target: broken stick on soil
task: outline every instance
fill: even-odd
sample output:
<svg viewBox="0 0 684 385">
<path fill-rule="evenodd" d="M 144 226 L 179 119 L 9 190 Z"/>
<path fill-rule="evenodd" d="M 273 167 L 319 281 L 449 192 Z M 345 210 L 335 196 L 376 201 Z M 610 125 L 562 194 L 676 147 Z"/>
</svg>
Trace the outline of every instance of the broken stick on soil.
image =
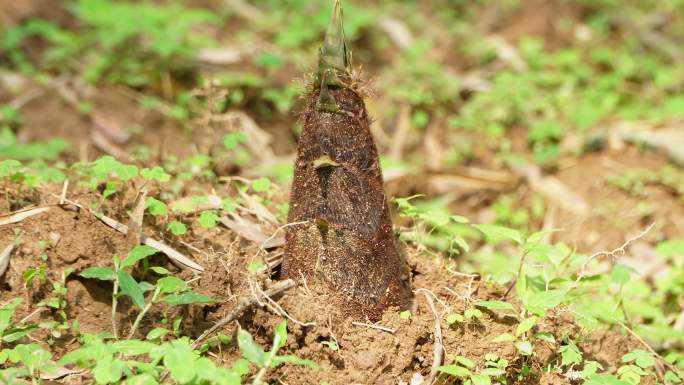
<svg viewBox="0 0 684 385">
<path fill-rule="evenodd" d="M 200 265 L 188 257 L 162 242 L 142 234 L 140 236 L 140 243 L 147 245 L 167 255 L 173 263 L 181 268 L 188 268 L 197 273 L 203 272 L 204 268 Z M 127 234 L 129 229 L 127 225 L 121 223 L 113 219 L 103 215 L 98 215 L 90 209 L 76 202 L 64 198 L 64 203 L 78 207 L 80 209 L 86 209 L 98 219 L 106 225 L 125 235 Z"/>
<path fill-rule="evenodd" d="M 622 245 L 617 248 L 610 251 L 600 251 L 593 254 L 588 258 L 580 268 L 580 272 L 577 277 L 575 281 L 571 287 L 573 289 L 577 287 L 581 281 L 586 275 L 586 270 L 588 266 L 594 259 L 602 257 L 609 257 L 615 260 L 625 255 L 627 248 L 634 242 L 642 238 L 648 234 L 655 225 L 657 223 L 653 222 L 646 228 L 641 232 L 625 241 Z"/>
<path fill-rule="evenodd" d="M 428 291 L 424 291 L 423 293 L 434 316 L 435 321 L 434 324 L 434 338 L 433 361 L 430 373 L 424 384 L 431 385 L 433 382 L 438 372 L 438 368 L 441 366 L 443 358 L 444 348 L 442 339 L 441 320 L 439 315 L 436 310 L 432 295 Z"/>
<path fill-rule="evenodd" d="M 14 249 L 14 243 L 10 243 L 6 248 L 5 247 L 1 253 L 0 251 L 0 276 L 1 278 L 4 274 L 6 270 L 9 265 L 10 257 L 11 254 Z"/>
<path fill-rule="evenodd" d="M 8 214 L 0 218 L 0 226 L 16 223 L 20 222 L 27 218 L 49 211 L 49 207 L 39 207 L 30 209 L 16 212 Z"/>
<path fill-rule="evenodd" d="M 395 330 L 390 328 L 378 325 L 371 324 L 354 321 L 353 320 L 352 325 L 363 327 L 380 330 L 383 331 L 393 334 L 397 333 L 396 332 Z"/>
<path fill-rule="evenodd" d="M 205 331 L 196 339 L 192 345 L 193 350 L 194 349 L 198 348 L 200 343 L 212 334 L 227 324 L 238 318 L 242 313 L 253 306 L 258 305 L 262 299 L 257 297 L 263 295 L 263 298 L 270 298 L 295 286 L 295 283 L 291 278 L 277 283 L 270 288 L 254 296 L 243 299 L 233 311 L 224 317 L 211 327 Z"/>
<path fill-rule="evenodd" d="M 647 349 L 653 356 L 658 358 L 658 360 L 681 380 L 684 381 L 684 374 L 680 371 L 673 364 L 669 362 L 652 347 L 648 343 L 629 327 L 622 322 L 618 322 L 618 324 Z"/>
</svg>

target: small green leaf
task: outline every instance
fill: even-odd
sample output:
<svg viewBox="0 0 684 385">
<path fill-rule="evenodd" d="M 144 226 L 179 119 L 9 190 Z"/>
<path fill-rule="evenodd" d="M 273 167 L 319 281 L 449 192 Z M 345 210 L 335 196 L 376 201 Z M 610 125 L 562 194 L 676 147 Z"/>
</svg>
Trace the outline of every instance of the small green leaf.
<svg viewBox="0 0 684 385">
<path fill-rule="evenodd" d="M 464 366 L 465 367 L 469 368 L 473 368 L 476 366 L 475 362 L 463 356 L 457 355 L 453 355 L 449 357 L 455 362 Z"/>
<path fill-rule="evenodd" d="M 412 314 L 410 310 L 406 310 L 401 312 L 400 313 L 400 318 L 406 320 L 410 319 Z"/>
<path fill-rule="evenodd" d="M 128 180 L 133 178 L 137 176 L 138 174 L 138 168 L 134 165 L 121 165 L 121 166 L 117 168 L 116 172 L 119 178 L 123 180 Z"/>
<path fill-rule="evenodd" d="M 150 267 L 150 271 L 151 270 L 157 274 L 162 275 L 167 275 L 171 274 L 170 271 L 165 268 L 158 266 L 157 266 Z"/>
<path fill-rule="evenodd" d="M 628 266 L 620 264 L 617 264 L 613 269 L 611 273 L 611 281 L 616 284 L 620 285 L 624 285 L 629 282 L 632 275 L 636 273 L 634 269 Z"/>
<path fill-rule="evenodd" d="M 489 376 L 482 374 L 474 374 L 470 376 L 471 382 L 472 380 L 472 385 L 491 385 L 491 380 Z"/>
<path fill-rule="evenodd" d="M 479 372 L 481 373 L 481 374 L 493 377 L 496 377 L 501 376 L 506 374 L 506 371 L 502 369 L 489 367 L 490 368 L 485 368 Z"/>
<path fill-rule="evenodd" d="M 144 282 L 139 282 L 138 285 L 141 291 L 144 293 L 155 289 L 155 286 L 148 282 L 142 281 Z"/>
<path fill-rule="evenodd" d="M 147 340 L 153 340 L 160 339 L 170 332 L 169 331 L 169 330 L 164 328 L 158 327 L 156 327 L 147 334 L 146 337 Z"/>
<path fill-rule="evenodd" d="M 133 375 L 126 378 L 125 385 L 160 385 L 157 381 L 154 376 L 148 373 L 142 373 L 144 374 Z"/>
<path fill-rule="evenodd" d="M 484 358 L 485 358 L 486 361 L 490 361 L 495 362 L 499 359 L 499 357 L 496 353 L 488 352 L 490 353 L 486 353 Z"/>
<path fill-rule="evenodd" d="M 99 357 L 97 358 L 95 367 L 92 369 L 92 373 L 95 379 L 98 384 L 104 384 L 117 383 L 122 376 L 125 364 L 110 354 L 103 357 Z"/>
<path fill-rule="evenodd" d="M 551 343 L 556 343 L 555 338 L 552 333 L 546 332 L 541 332 L 540 333 L 536 333 L 533 337 L 537 339 Z"/>
<path fill-rule="evenodd" d="M 10 343 L 17 341 L 36 329 L 38 329 L 38 325 L 28 325 L 18 328 L 14 328 L 2 336 L 2 341 Z"/>
<path fill-rule="evenodd" d="M 0 337 L 6 329 L 10 326 L 12 322 L 12 318 L 16 309 L 18 305 L 22 303 L 22 298 L 14 298 L 6 304 L 0 307 Z"/>
<path fill-rule="evenodd" d="M 106 267 L 92 267 L 83 271 L 79 275 L 85 278 L 91 279 L 95 279 L 107 281 L 112 281 L 116 278 L 116 274 L 112 268 Z"/>
<path fill-rule="evenodd" d="M 138 355 L 147 354 L 158 348 L 157 345 L 144 341 L 136 340 L 130 339 L 132 340 L 122 340 L 112 343 L 112 348 L 114 352 L 120 353 L 124 355 Z"/>
<path fill-rule="evenodd" d="M 275 335 L 274 340 L 274 345 L 276 349 L 280 349 L 281 348 L 286 344 L 288 335 L 287 332 L 287 322 L 286 320 L 282 320 L 277 326 Z"/>
<path fill-rule="evenodd" d="M 626 354 L 622 358 L 622 362 L 629 362 L 633 361 L 640 367 L 645 369 L 654 365 L 656 361 L 652 354 L 646 351 L 640 349 L 636 349 Z"/>
<path fill-rule="evenodd" d="M 478 309 L 473 307 L 466 310 L 465 310 L 464 314 L 465 318 L 470 319 L 475 318 L 479 318 L 482 316 L 482 312 Z"/>
<path fill-rule="evenodd" d="M 534 245 L 539 243 L 546 235 L 556 232 L 563 231 L 559 229 L 546 229 L 531 234 L 531 235 L 526 238 L 525 245 L 526 249 L 529 247 L 533 247 Z"/>
<path fill-rule="evenodd" d="M 471 372 L 466 368 L 459 365 L 455 365 L 454 364 L 450 365 L 446 365 L 438 367 L 438 371 L 452 375 L 461 378 L 466 378 L 470 376 Z"/>
<path fill-rule="evenodd" d="M 583 385 L 631 385 L 633 384 L 627 381 L 623 381 L 611 375 L 598 375 L 594 374 L 594 375 L 589 376 Z"/>
<path fill-rule="evenodd" d="M 530 330 L 530 329 L 536 325 L 538 318 L 533 316 L 523 320 L 518 326 L 516 329 L 515 333 L 516 337 L 518 337 Z"/>
<path fill-rule="evenodd" d="M 173 234 L 177 236 L 183 235 L 187 233 L 187 229 L 186 225 L 179 221 L 175 220 L 173 221 L 167 225 L 167 229 Z"/>
<path fill-rule="evenodd" d="M 262 177 L 252 182 L 252 188 L 253 188 L 255 192 L 268 192 L 271 187 L 271 183 L 269 179 L 264 177 Z"/>
<path fill-rule="evenodd" d="M 574 342 L 570 341 L 569 343 L 560 347 L 558 351 L 560 353 L 562 361 L 561 360 L 561 365 L 566 367 L 575 364 L 580 364 L 582 361 L 582 354 L 581 352 Z"/>
<path fill-rule="evenodd" d="M 170 181 L 171 176 L 165 172 L 163 168 L 158 166 L 151 168 L 145 168 L 141 170 L 141 175 L 144 179 L 149 180 L 155 180 L 164 183 Z"/>
<path fill-rule="evenodd" d="M 216 303 L 217 301 L 206 295 L 193 292 L 187 292 L 180 294 L 171 294 L 160 299 L 159 301 L 167 303 L 172 306 L 184 305 L 187 304 L 210 303 Z"/>
<path fill-rule="evenodd" d="M 130 274 L 120 269 L 117 273 L 118 280 L 122 293 L 130 297 L 135 305 L 141 309 L 145 307 L 143 292 L 140 288 L 137 283 Z"/>
<path fill-rule="evenodd" d="M 425 110 L 417 109 L 412 113 L 410 118 L 411 126 L 418 129 L 422 129 L 426 127 L 430 120 L 430 116 Z"/>
<path fill-rule="evenodd" d="M 536 292 L 528 295 L 527 298 L 523 297 L 525 308 L 532 313 L 539 316 L 544 316 L 547 310 L 556 306 L 563 302 L 567 294 L 567 289 L 551 289 L 551 290 L 540 292 Z"/>
<path fill-rule="evenodd" d="M 267 269 L 267 265 L 262 261 L 260 260 L 257 260 L 250 262 L 247 267 L 247 270 L 252 273 L 255 273 L 263 269 Z"/>
<path fill-rule="evenodd" d="M 12 159 L 8 159 L 6 160 L 0 161 L 0 177 L 10 176 L 17 172 L 21 169 L 22 165 L 19 161 Z"/>
<path fill-rule="evenodd" d="M 241 328 L 238 331 L 237 339 L 238 341 L 238 346 L 243 355 L 246 359 L 260 367 L 264 366 L 266 362 L 267 356 L 263 349 L 258 345 L 254 341 L 250 333 Z"/>
<path fill-rule="evenodd" d="M 207 229 L 210 229 L 215 227 L 217 223 L 219 218 L 217 214 L 213 211 L 206 211 L 201 214 L 199 218 L 199 222 L 201 226 Z"/>
<path fill-rule="evenodd" d="M 503 301 L 476 301 L 475 306 L 483 307 L 492 310 L 514 310 L 514 309 L 513 305 L 507 302 Z"/>
<path fill-rule="evenodd" d="M 582 377 L 586 379 L 587 378 L 597 373 L 599 369 L 602 370 L 604 369 L 602 365 L 599 362 L 591 360 L 588 360 L 584 362 L 584 368 L 582 371 Z"/>
<path fill-rule="evenodd" d="M 670 383 L 675 384 L 679 383 L 682 381 L 677 374 L 670 370 L 667 370 L 663 378 L 664 378 L 664 380 Z"/>
<path fill-rule="evenodd" d="M 132 250 L 128 253 L 125 259 L 121 262 L 120 269 L 125 269 L 125 268 L 134 266 L 138 261 L 143 259 L 156 253 L 157 250 L 149 246 L 145 245 L 138 245 Z"/>
<path fill-rule="evenodd" d="M 249 366 L 249 361 L 244 358 L 240 358 L 234 362 L 231 368 L 232 371 L 242 376 L 248 374 L 250 369 Z"/>
<path fill-rule="evenodd" d="M 510 342 L 515 341 L 515 336 L 509 333 L 502 333 L 493 339 L 492 342 Z"/>
<path fill-rule="evenodd" d="M 162 278 L 157 281 L 157 286 L 160 290 L 160 294 L 174 293 L 178 293 L 184 291 L 188 289 L 186 282 L 174 276 L 167 276 Z"/>
<path fill-rule="evenodd" d="M 463 315 L 455 313 L 452 313 L 447 316 L 446 320 L 449 325 L 451 325 L 458 322 L 459 323 L 461 323 L 465 321 L 465 319 Z"/>
<path fill-rule="evenodd" d="M 534 351 L 533 348 L 532 344 L 528 341 L 521 341 L 515 344 L 515 345 L 517 349 L 521 354 L 526 355 L 532 355 Z"/>
<path fill-rule="evenodd" d="M 451 215 L 450 218 L 455 222 L 461 224 L 469 224 L 470 222 L 471 221 L 467 218 L 463 216 L 457 215 Z"/>
<path fill-rule="evenodd" d="M 224 136 L 222 142 L 226 149 L 231 150 L 235 149 L 238 144 L 246 144 L 248 141 L 247 133 L 243 132 L 233 132 Z"/>
<path fill-rule="evenodd" d="M 305 366 L 310 367 L 314 369 L 319 369 L 319 367 L 316 363 L 312 361 L 307 359 L 303 359 L 294 355 L 280 355 L 282 356 L 277 356 L 273 358 L 272 368 L 284 363 Z"/>
<path fill-rule="evenodd" d="M 230 197 L 227 197 L 222 200 L 222 208 L 224 212 L 229 213 L 234 212 L 237 207 L 238 207 L 238 204 L 235 199 L 234 199 Z"/>
<path fill-rule="evenodd" d="M 169 369 L 172 378 L 179 383 L 188 383 L 193 380 L 196 374 L 196 368 L 194 364 L 196 360 L 196 355 L 193 351 L 185 338 L 184 339 L 174 340 L 170 342 L 170 347 L 163 358 L 164 366 Z"/>
<path fill-rule="evenodd" d="M 326 346 L 332 350 L 339 350 L 339 348 L 338 344 L 334 341 L 321 341 L 321 345 L 322 344 Z"/>
<path fill-rule="evenodd" d="M 165 216 L 168 212 L 167 205 L 163 202 L 151 196 L 146 198 L 145 205 L 145 209 L 151 214 L 155 216 Z"/>
<path fill-rule="evenodd" d="M 505 227 L 496 225 L 486 224 L 473 224 L 472 226 L 476 228 L 486 236 L 496 242 L 503 240 L 510 240 L 515 242 L 521 245 L 524 243 L 521 235 L 519 231 Z"/>
</svg>

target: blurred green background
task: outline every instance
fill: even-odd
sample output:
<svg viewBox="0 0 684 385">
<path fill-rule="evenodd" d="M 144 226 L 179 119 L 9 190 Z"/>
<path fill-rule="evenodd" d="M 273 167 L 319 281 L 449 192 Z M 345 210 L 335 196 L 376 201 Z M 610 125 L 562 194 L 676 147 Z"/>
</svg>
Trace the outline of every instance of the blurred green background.
<svg viewBox="0 0 684 385">
<path fill-rule="evenodd" d="M 664 122 L 684 115 L 684 0 L 601 0 L 425 1 L 344 1 L 345 28 L 355 64 L 371 82 L 374 95 L 369 107 L 377 121 L 379 145 L 398 160 L 416 163 L 424 156 L 417 150 L 432 126 L 444 150 L 433 164 L 458 164 L 480 152 L 528 151 L 539 164 L 552 165 L 564 152 L 577 149 L 561 145 L 568 136 L 585 135 L 591 130 L 616 121 L 641 121 Z M 114 84 L 129 86 L 172 104 L 169 116 L 182 121 L 191 117 L 188 92 L 210 78 L 227 92 L 220 108 L 244 110 L 268 127 L 276 119 L 278 128 L 289 130 L 276 149 L 281 152 L 291 151 L 299 128 L 293 115 L 303 82 L 294 81 L 311 71 L 330 12 L 331 1 L 149 1 L 129 2 L 105 0 L 52 1 L 1 1 L 0 67 L 39 78 L 69 76 L 94 85 Z M 391 137 L 407 117 L 409 128 L 401 143 L 393 143 Z M 11 111 L 4 111 L 3 120 L 11 119 Z"/>
</svg>

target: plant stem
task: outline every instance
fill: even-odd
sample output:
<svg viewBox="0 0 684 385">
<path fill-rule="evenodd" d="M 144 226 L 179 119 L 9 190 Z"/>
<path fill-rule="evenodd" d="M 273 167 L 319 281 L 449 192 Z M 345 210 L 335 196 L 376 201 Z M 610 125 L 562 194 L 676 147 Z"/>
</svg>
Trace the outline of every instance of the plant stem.
<svg viewBox="0 0 684 385">
<path fill-rule="evenodd" d="M 266 361 L 257 374 L 253 380 L 252 385 L 261 385 L 263 377 L 264 377 L 272 363 L 273 359 L 276 355 L 279 348 L 278 349 L 279 340 L 277 336 L 274 339 L 273 346 L 268 356 Z"/>
<path fill-rule="evenodd" d="M 116 319 L 116 313 L 118 302 L 118 295 L 119 283 L 118 278 L 114 280 L 114 284 L 112 298 L 112 309 L 111 316 L 113 335 L 115 339 L 118 339 L 118 331 Z M 118 269 L 118 265 L 116 268 Z"/>
<path fill-rule="evenodd" d="M 157 287 L 154 293 L 152 298 L 146 305 L 136 318 L 127 338 L 127 339 L 131 339 L 134 335 L 141 321 L 156 300 L 161 290 Z"/>
<path fill-rule="evenodd" d="M 505 300 L 508 295 L 515 285 L 516 285 L 523 273 L 524 264 L 528 253 L 528 251 L 526 251 L 522 254 L 521 259 L 518 268 L 517 276 L 516 277 L 512 282 L 501 299 L 501 300 Z"/>
<path fill-rule="evenodd" d="M 266 358 L 266 362 L 261 368 L 252 382 L 252 385 L 261 385 L 262 380 L 268 371 L 268 369 L 271 365 L 271 362 L 273 362 L 273 358 L 276 354 L 278 350 L 275 346 L 269 353 L 268 351 L 268 358 Z"/>
</svg>

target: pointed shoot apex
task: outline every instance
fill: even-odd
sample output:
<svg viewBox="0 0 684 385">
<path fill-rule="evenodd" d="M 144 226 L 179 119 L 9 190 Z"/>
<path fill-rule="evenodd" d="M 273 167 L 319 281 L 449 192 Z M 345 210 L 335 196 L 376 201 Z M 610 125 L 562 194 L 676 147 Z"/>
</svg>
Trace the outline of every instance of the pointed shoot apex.
<svg viewBox="0 0 684 385">
<path fill-rule="evenodd" d="M 345 71 L 349 69 L 349 63 L 344 34 L 341 3 L 340 0 L 335 0 L 331 20 L 326 33 L 324 44 L 321 50 L 321 61 L 339 71 Z"/>
</svg>

